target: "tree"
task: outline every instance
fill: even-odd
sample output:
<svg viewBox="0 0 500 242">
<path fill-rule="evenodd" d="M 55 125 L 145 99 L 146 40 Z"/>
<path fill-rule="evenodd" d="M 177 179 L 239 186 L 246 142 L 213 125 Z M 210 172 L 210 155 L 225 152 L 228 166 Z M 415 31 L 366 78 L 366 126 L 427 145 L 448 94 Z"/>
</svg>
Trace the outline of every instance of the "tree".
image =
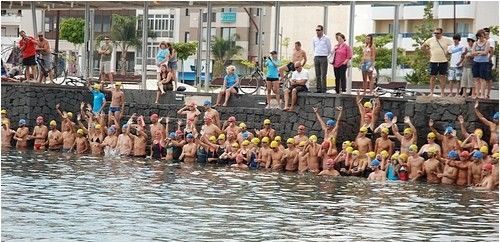
<svg viewBox="0 0 500 242">
<path fill-rule="evenodd" d="M 111 34 L 111 38 L 115 46 L 119 47 L 122 53 L 120 58 L 121 74 L 124 75 L 126 74 L 126 61 L 127 63 L 126 54 L 130 47 L 137 47 L 141 46 L 141 41 L 137 29 L 137 17 L 133 16 L 124 16 L 113 14 L 112 17 Z M 147 63 L 147 58 L 143 57 L 143 64 Z"/>
<path fill-rule="evenodd" d="M 281 46 L 285 48 L 285 58 L 288 58 L 288 48 L 290 43 L 290 39 L 289 37 L 285 37 L 282 42 L 281 45 Z M 280 53 L 280 59 L 284 58 L 282 57 L 282 53 Z"/>
<path fill-rule="evenodd" d="M 496 66 L 496 68 L 492 70 L 493 81 L 496 82 L 498 81 L 498 73 L 499 67 L 498 69 L 499 59 L 499 45 L 497 40 L 495 43 L 494 55 Z M 490 31 L 490 36 L 493 35 L 498 36 L 499 32 L 498 25 L 494 25 L 496 26 L 491 26 L 489 27 Z"/>
<path fill-rule="evenodd" d="M 375 67 L 376 73 L 380 73 L 380 69 L 386 69 L 392 67 L 392 49 L 387 48 L 386 45 L 392 42 L 393 38 L 391 34 L 382 35 L 373 37 L 373 42 L 375 46 L 376 50 Z M 363 55 L 364 42 L 366 38 L 366 35 L 361 35 L 354 37 L 358 43 L 363 43 L 360 45 L 353 47 L 353 52 L 355 56 L 353 59 L 353 65 L 360 67 Z M 397 61 L 399 65 L 405 62 L 406 57 L 403 55 L 404 51 L 402 48 L 398 48 L 398 57 Z"/>
<path fill-rule="evenodd" d="M 428 83 L 430 76 L 428 72 L 429 58 L 427 53 L 421 49 L 422 45 L 428 38 L 432 37 L 432 32 L 435 26 L 433 18 L 433 2 L 429 1 L 424 9 L 424 17 L 420 24 L 416 26 L 416 32 L 412 34 L 412 39 L 416 42 L 413 46 L 416 48 L 413 54 L 409 55 L 407 60 L 407 64 L 411 66 L 414 71 L 411 73 L 405 76 L 406 81 L 417 84 L 420 83 Z"/>
<path fill-rule="evenodd" d="M 68 18 L 63 20 L 60 26 L 60 38 L 64 40 L 66 40 L 74 45 L 76 50 L 76 46 L 84 43 L 84 33 L 85 23 L 83 19 L 81 18 Z"/>
<path fill-rule="evenodd" d="M 181 66 L 182 78 L 180 79 L 184 80 L 184 61 L 190 56 L 195 54 L 197 50 L 198 43 L 194 41 L 190 41 L 190 42 L 183 43 L 181 42 L 172 44 L 173 49 L 175 49 L 177 53 L 177 58 L 182 61 L 181 62 Z"/>
<path fill-rule="evenodd" d="M 214 58 L 213 73 L 213 77 L 222 77 L 224 74 L 224 66 L 229 63 L 232 58 L 240 52 L 243 48 L 240 46 L 236 45 L 236 42 L 239 38 L 239 36 L 235 34 L 231 38 L 227 40 L 221 37 L 213 37 L 211 47 L 211 51 Z"/>
</svg>

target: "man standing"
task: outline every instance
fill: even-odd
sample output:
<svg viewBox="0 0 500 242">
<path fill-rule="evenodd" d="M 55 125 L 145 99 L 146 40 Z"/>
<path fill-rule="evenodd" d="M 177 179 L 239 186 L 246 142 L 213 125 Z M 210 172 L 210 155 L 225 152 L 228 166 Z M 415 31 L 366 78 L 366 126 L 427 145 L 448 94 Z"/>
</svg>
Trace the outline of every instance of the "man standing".
<svg viewBox="0 0 500 242">
<path fill-rule="evenodd" d="M 104 37 L 105 43 L 102 47 L 101 46 L 97 53 L 101 55 L 100 64 L 100 80 L 104 82 L 104 77 L 107 73 L 111 84 L 113 84 L 113 74 L 112 74 L 110 69 L 111 61 L 111 56 L 113 49 L 113 48 L 110 42 L 110 39 L 108 36 Z"/>
<path fill-rule="evenodd" d="M 115 116 L 114 117 L 117 121 L 119 124 L 121 121 L 122 115 L 124 110 L 125 100 L 123 91 L 121 89 L 121 82 L 116 82 L 114 85 L 114 89 L 109 90 L 105 90 L 111 92 L 111 103 L 109 108 L 108 117 L 108 126 L 111 126 L 112 123 L 111 116 Z"/>
<path fill-rule="evenodd" d="M 301 49 L 301 43 L 302 42 L 299 41 L 295 42 L 295 46 L 294 51 L 292 55 L 292 61 L 290 62 L 286 65 L 281 66 L 278 71 L 279 71 L 280 77 L 280 81 L 285 77 L 284 72 L 287 71 L 295 71 L 294 63 L 297 62 L 301 62 L 303 67 L 306 64 L 307 60 L 306 52 L 305 51 Z"/>
<path fill-rule="evenodd" d="M 463 68 L 461 61 L 462 51 L 463 53 L 464 46 L 460 44 L 461 36 L 457 34 L 453 36 L 453 40 L 454 44 L 453 45 L 448 47 L 448 51 L 451 55 L 450 61 L 450 65 L 448 79 L 450 82 L 450 92 L 449 96 L 454 96 L 454 91 L 453 89 L 456 83 L 457 86 L 457 94 L 455 95 L 459 95 L 460 86 L 460 82 L 462 78 L 462 74 Z"/>
<path fill-rule="evenodd" d="M 491 70 L 495 70 L 496 68 L 495 61 L 496 59 L 494 55 L 495 51 L 495 40 L 490 37 L 490 30 L 491 29 L 487 28 L 482 29 L 485 31 L 485 37 L 489 44 L 490 48 L 489 60 L 491 68 Z M 490 80 L 486 80 L 486 97 L 489 98 L 492 87 L 492 80 L 490 77 Z"/>
<path fill-rule="evenodd" d="M 324 29 L 322 25 L 318 25 L 316 28 L 316 32 L 317 36 L 314 37 L 313 40 L 314 62 L 316 78 L 316 85 L 317 93 L 326 93 L 326 79 L 328 64 L 328 57 L 331 53 L 331 42 L 329 38 L 324 34 Z"/>
<path fill-rule="evenodd" d="M 441 96 L 445 95 L 444 91 L 446 86 L 446 76 L 448 68 L 448 63 L 447 50 L 449 46 L 453 45 L 453 42 L 449 38 L 443 37 L 443 28 L 435 28 L 434 33 L 435 37 L 431 37 L 425 41 L 422 47 L 425 50 L 430 52 L 430 89 L 430 96 L 434 95 L 435 81 L 436 75 L 439 75 Z"/>
<path fill-rule="evenodd" d="M 39 54 L 41 56 L 42 62 L 43 63 L 39 63 L 40 65 L 39 69 L 40 68 L 38 76 L 38 82 L 42 83 L 46 81 L 45 80 L 46 76 L 50 74 L 51 64 L 52 56 L 51 58 L 50 46 L 48 40 L 44 37 L 42 32 L 41 32 L 39 33 L 38 34 L 38 40 L 36 50 Z"/>
<path fill-rule="evenodd" d="M 297 101 L 297 92 L 307 92 L 308 90 L 307 83 L 309 78 L 308 71 L 303 69 L 300 62 L 296 62 L 294 66 L 296 70 L 292 74 L 291 81 L 290 79 L 291 86 L 287 89 L 284 92 L 285 106 L 283 110 L 293 112 Z M 289 101 L 291 95 L 291 102 Z M 288 106 L 290 102 L 290 107 Z"/>
<path fill-rule="evenodd" d="M 35 59 L 36 51 L 35 47 L 37 43 L 37 42 L 34 38 L 26 35 L 25 31 L 20 31 L 21 41 L 20 39 L 19 44 L 20 50 L 22 54 L 22 62 L 24 66 L 26 66 L 25 78 L 28 81 L 32 80 L 31 75 L 35 76 L 36 70 L 36 63 Z"/>
<path fill-rule="evenodd" d="M 101 113 L 106 103 L 105 95 L 100 91 L 101 87 L 101 85 L 96 83 L 97 84 L 94 84 L 93 88 L 89 86 L 89 88 L 93 95 L 93 101 L 92 112 L 95 114 L 93 115 L 97 115 Z M 89 84 L 90 86 L 90 81 Z"/>
</svg>

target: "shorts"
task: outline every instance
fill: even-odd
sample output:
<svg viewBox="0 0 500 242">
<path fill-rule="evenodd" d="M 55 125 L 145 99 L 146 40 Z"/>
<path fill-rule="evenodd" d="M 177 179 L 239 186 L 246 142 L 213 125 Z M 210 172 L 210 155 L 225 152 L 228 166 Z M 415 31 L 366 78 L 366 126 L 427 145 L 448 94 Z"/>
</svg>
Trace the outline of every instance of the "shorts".
<svg viewBox="0 0 500 242">
<path fill-rule="evenodd" d="M 36 65 L 35 56 L 36 55 L 34 55 L 29 57 L 23 58 L 22 63 L 23 65 L 28 66 L 34 66 Z"/>
<path fill-rule="evenodd" d="M 172 82 L 168 82 L 170 83 L 163 84 L 163 90 L 166 91 L 173 91 L 173 86 Z M 160 89 L 157 90 L 160 91 Z"/>
<path fill-rule="evenodd" d="M 42 60 L 40 64 L 41 67 L 48 72 L 51 68 L 52 64 L 51 66 L 51 60 L 50 56 L 45 56 L 41 58 L 43 59 Z"/>
<path fill-rule="evenodd" d="M 177 61 L 172 61 L 174 62 L 168 62 L 168 67 L 173 70 L 176 71 L 177 69 Z"/>
<path fill-rule="evenodd" d="M 287 64 L 287 66 L 288 70 L 293 72 L 294 70 L 295 72 L 295 68 L 294 63 L 290 62 Z"/>
<path fill-rule="evenodd" d="M 462 67 L 450 67 L 449 69 L 448 76 L 448 80 L 451 81 L 460 81 L 462 79 L 462 75 L 463 69 Z"/>
<path fill-rule="evenodd" d="M 292 91 L 294 89 L 296 89 L 298 93 L 299 92 L 307 92 L 308 90 L 307 86 L 303 85 L 294 85 L 290 86 L 289 90 Z"/>
<path fill-rule="evenodd" d="M 110 106 L 109 111 L 111 113 L 120 112 L 121 110 L 121 108 L 119 107 L 114 107 Z"/>
<path fill-rule="evenodd" d="M 233 90 L 234 88 L 237 94 L 239 91 L 237 87 L 233 87 Z"/>
<path fill-rule="evenodd" d="M 491 74 L 491 63 L 487 62 L 473 62 L 472 71 L 473 78 L 478 78 L 486 80 L 490 80 L 492 79 Z"/>
<path fill-rule="evenodd" d="M 373 63 L 372 61 L 368 60 L 364 60 L 361 64 L 361 71 L 364 72 L 373 72 L 373 68 L 371 68 Z"/>
<path fill-rule="evenodd" d="M 461 87 L 470 88 L 471 88 L 475 85 L 473 83 L 474 81 L 472 73 L 472 68 L 463 68 L 461 83 Z"/>
<path fill-rule="evenodd" d="M 448 62 L 435 63 L 431 62 L 430 65 L 430 74 L 431 76 L 435 76 L 439 74 L 440 75 L 446 75 L 448 70 Z"/>
<path fill-rule="evenodd" d="M 100 66 L 100 73 L 109 74 L 110 72 L 110 66 L 111 62 L 109 61 L 101 61 Z"/>
<path fill-rule="evenodd" d="M 266 81 L 270 82 L 279 81 L 279 78 L 276 78 L 266 77 Z"/>
</svg>

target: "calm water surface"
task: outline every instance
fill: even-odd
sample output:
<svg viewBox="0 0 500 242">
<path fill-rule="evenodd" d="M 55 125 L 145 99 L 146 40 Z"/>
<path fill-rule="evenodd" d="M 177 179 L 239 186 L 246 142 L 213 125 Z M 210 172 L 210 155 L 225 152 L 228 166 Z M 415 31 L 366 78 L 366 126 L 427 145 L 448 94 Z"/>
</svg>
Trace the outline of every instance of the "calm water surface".
<svg viewBox="0 0 500 242">
<path fill-rule="evenodd" d="M 174 241 L 256 241 L 271 240 L 330 241 L 335 240 L 348 241 L 381 240 L 413 241 L 417 240 L 434 241 L 498 241 L 498 192 L 490 193 L 452 187 L 396 182 L 377 183 L 355 178 L 325 178 L 308 175 L 262 172 L 241 172 L 222 167 L 184 167 L 178 164 L 168 164 L 130 159 L 114 159 L 70 156 L 54 153 L 25 153 L 11 151 L 2 153 L 1 195 L 2 201 L 2 241 L 149 241 L 153 240 Z"/>
</svg>

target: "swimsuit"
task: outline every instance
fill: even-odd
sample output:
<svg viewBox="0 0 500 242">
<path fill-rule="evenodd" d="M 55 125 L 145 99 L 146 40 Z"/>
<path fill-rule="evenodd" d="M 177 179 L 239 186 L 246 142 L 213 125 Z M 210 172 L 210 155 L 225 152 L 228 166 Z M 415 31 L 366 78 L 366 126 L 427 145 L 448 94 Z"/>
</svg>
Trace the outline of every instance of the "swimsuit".
<svg viewBox="0 0 500 242">
<path fill-rule="evenodd" d="M 121 107 L 116 107 L 110 106 L 109 111 L 111 113 L 120 112 L 121 111 Z"/>
<path fill-rule="evenodd" d="M 160 159 L 164 156 L 165 150 L 165 149 L 159 142 L 157 143 L 152 145 L 152 158 L 156 159 Z"/>
<path fill-rule="evenodd" d="M 250 158 L 249 167 L 252 170 L 256 170 L 260 168 L 260 163 L 256 161 L 256 157 L 254 153 L 253 152 Z"/>
<path fill-rule="evenodd" d="M 395 169 L 393 168 L 395 168 L 393 164 L 389 164 L 387 170 L 387 179 L 390 180 L 394 181 L 395 180 L 399 180 L 399 178 L 395 173 Z"/>
<path fill-rule="evenodd" d="M 199 163 L 207 163 L 208 153 L 204 148 L 200 147 L 201 148 L 197 149 L 196 156 L 196 161 Z"/>
</svg>

